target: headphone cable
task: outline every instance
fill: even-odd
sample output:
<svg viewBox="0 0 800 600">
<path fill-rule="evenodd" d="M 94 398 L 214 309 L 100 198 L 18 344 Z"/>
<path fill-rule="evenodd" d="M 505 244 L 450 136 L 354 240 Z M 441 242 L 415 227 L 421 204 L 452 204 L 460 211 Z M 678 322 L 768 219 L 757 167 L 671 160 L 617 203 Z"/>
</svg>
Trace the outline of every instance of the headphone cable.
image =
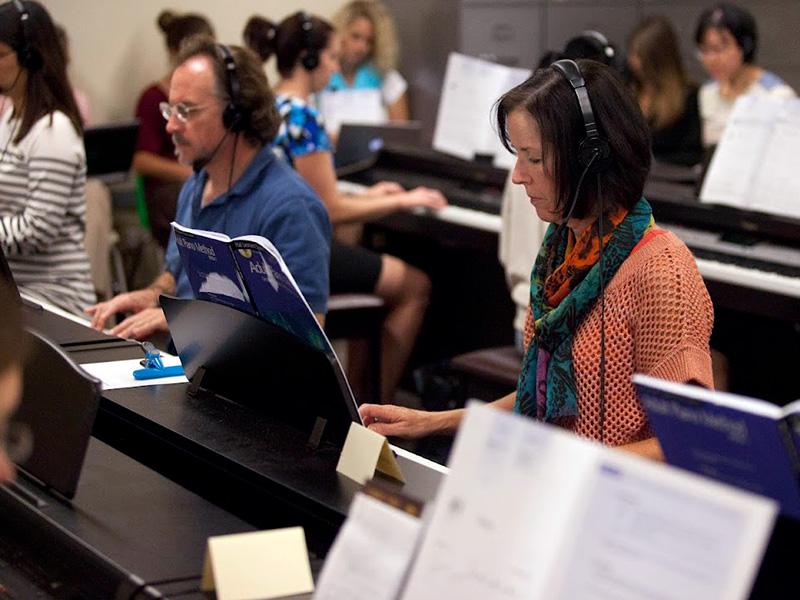
<svg viewBox="0 0 800 600">
<path fill-rule="evenodd" d="M 596 180 L 597 182 L 597 196 L 600 209 L 600 214 L 598 220 L 599 254 L 599 264 L 600 308 L 601 329 L 600 334 L 600 354 L 599 373 L 600 377 L 599 388 L 599 414 L 600 442 L 604 444 L 605 398 L 605 293 L 603 239 L 603 228 L 604 210 L 601 189 L 600 177 L 598 173 Z"/>
</svg>

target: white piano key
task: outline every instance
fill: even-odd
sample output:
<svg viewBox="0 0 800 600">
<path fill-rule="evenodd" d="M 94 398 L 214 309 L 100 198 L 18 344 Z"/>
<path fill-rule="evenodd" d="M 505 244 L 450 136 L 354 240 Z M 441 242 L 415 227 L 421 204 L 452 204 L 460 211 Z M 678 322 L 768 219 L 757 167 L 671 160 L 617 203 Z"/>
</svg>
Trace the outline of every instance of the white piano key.
<svg viewBox="0 0 800 600">
<path fill-rule="evenodd" d="M 800 299 L 800 278 L 796 278 L 739 266 L 734 264 L 724 263 L 698 258 L 696 262 L 699 270 L 704 279 L 718 281 L 735 285 L 792 297 Z"/>
</svg>

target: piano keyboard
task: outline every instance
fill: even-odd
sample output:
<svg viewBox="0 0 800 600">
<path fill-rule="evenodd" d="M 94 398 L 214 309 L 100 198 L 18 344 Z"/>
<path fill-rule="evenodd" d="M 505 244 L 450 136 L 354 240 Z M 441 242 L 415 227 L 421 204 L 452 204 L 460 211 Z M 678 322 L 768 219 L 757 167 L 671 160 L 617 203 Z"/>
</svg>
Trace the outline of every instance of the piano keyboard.
<svg viewBox="0 0 800 600">
<path fill-rule="evenodd" d="M 763 244 L 747 247 L 727 242 L 720 242 L 717 234 L 669 224 L 662 224 L 685 242 L 694 251 L 702 256 L 696 256 L 697 267 L 704 279 L 741 286 L 761 291 L 800 299 L 800 277 L 785 274 L 774 270 L 792 272 L 796 266 L 800 271 L 800 250 Z M 499 234 L 502 225 L 500 216 L 455 206 L 450 206 L 438 211 L 420 209 L 413 211 L 416 215 L 444 220 L 456 224 Z M 345 193 L 358 193 L 364 190 L 364 186 L 349 182 L 339 181 L 339 190 Z M 755 268 L 731 262 L 737 260 L 762 262 L 766 265 L 770 262 L 775 262 L 776 268 Z M 730 260 L 721 261 L 702 257 L 703 251 L 730 255 Z"/>
</svg>

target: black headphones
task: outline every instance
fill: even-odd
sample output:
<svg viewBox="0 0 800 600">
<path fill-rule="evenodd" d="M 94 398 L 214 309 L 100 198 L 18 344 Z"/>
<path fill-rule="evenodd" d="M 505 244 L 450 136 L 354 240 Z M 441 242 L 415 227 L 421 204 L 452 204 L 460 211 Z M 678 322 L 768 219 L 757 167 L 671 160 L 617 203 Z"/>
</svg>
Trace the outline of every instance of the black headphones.
<svg viewBox="0 0 800 600">
<path fill-rule="evenodd" d="M 567 80 L 575 93 L 579 104 L 587 136 L 580 142 L 578 152 L 578 162 L 582 168 L 587 169 L 587 173 L 599 173 L 607 169 L 611 162 L 611 150 L 608 143 L 599 133 L 584 79 L 577 63 L 569 58 L 555 61 L 551 66 Z"/>
<path fill-rule="evenodd" d="M 245 128 L 247 120 L 247 112 L 241 109 L 237 104 L 240 92 L 239 80 L 237 75 L 235 62 L 230 49 L 227 45 L 222 44 L 218 44 L 219 53 L 223 61 L 225 75 L 226 91 L 229 97 L 229 101 L 222 114 L 222 121 L 225 128 L 233 133 L 237 133 Z"/>
<path fill-rule="evenodd" d="M 302 45 L 301 49 L 305 52 L 300 62 L 306 71 L 311 71 L 317 68 L 319 64 L 319 50 L 314 47 L 312 33 L 313 35 L 313 21 L 309 14 L 304 11 L 300 13 L 301 22 L 300 26 L 302 37 Z"/>
<path fill-rule="evenodd" d="M 19 14 L 20 24 L 22 39 L 19 45 L 15 50 L 17 54 L 17 61 L 20 66 L 31 72 L 39 70 L 43 65 L 42 57 L 36 48 L 31 45 L 32 35 L 31 26 L 31 15 L 21 0 L 13 0 L 13 3 Z"/>
</svg>

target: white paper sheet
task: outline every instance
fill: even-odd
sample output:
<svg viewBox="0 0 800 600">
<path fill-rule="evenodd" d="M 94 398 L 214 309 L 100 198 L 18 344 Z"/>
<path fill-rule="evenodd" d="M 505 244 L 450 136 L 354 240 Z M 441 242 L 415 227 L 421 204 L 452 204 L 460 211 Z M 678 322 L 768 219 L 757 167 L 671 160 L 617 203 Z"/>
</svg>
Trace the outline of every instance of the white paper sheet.
<svg viewBox="0 0 800 600">
<path fill-rule="evenodd" d="M 336 91 L 324 91 L 319 94 L 319 103 L 326 129 L 330 134 L 337 135 L 343 123 L 374 124 L 382 124 L 388 122 L 388 115 L 382 103 L 381 91 L 377 89 L 347 89 Z"/>
<path fill-rule="evenodd" d="M 85 371 L 101 380 L 104 390 L 172 384 L 177 383 L 185 383 L 189 381 L 184 375 L 144 380 L 136 380 L 133 376 L 133 371 L 141 368 L 140 359 L 123 360 L 82 364 L 81 366 Z M 161 353 L 162 362 L 164 366 L 173 366 L 181 364 L 179 357 Z"/>
<path fill-rule="evenodd" d="M 430 521 L 403 595 L 403 600 L 414 600 L 450 597 L 466 600 L 591 598 L 595 600 L 654 598 L 661 600 L 713 599 L 730 600 L 746 598 L 777 511 L 774 502 L 652 462 L 646 461 L 580 439 L 561 430 L 486 407 L 470 406 L 451 455 L 451 472 L 441 488 Z"/>
<path fill-rule="evenodd" d="M 493 156 L 502 167 L 510 164 L 508 152 L 501 146 L 493 121 L 493 107 L 501 95 L 530 76 L 529 70 L 508 67 L 457 53 L 450 53 L 438 110 L 433 140 L 433 148 L 471 161 L 477 153 Z"/>
<path fill-rule="evenodd" d="M 397 596 L 403 578 L 410 563 L 421 528 L 421 520 L 363 494 L 358 494 L 352 503 L 347 520 L 341 529 L 328 555 L 317 585 L 315 600 L 336 600 L 344 598 L 351 600 L 394 600 Z"/>
<path fill-rule="evenodd" d="M 700 193 L 700 201 L 728 205 L 740 208 L 800 218 L 800 179 L 797 175 L 798 157 L 800 150 L 800 98 L 787 99 L 764 96 L 746 95 L 736 101 L 727 125 L 710 165 Z"/>
</svg>

